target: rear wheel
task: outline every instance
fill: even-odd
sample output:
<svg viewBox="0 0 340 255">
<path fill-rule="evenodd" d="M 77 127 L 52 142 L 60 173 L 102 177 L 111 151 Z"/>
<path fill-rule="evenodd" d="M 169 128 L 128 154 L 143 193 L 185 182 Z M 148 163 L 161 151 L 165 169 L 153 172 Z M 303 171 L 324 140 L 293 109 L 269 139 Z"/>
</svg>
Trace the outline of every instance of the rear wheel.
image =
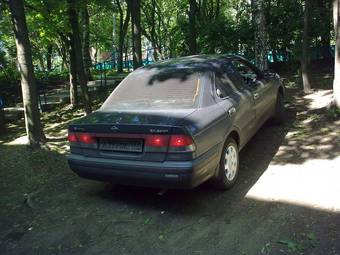
<svg viewBox="0 0 340 255">
<path fill-rule="evenodd" d="M 230 138 L 228 138 L 224 146 L 223 152 L 221 156 L 218 173 L 217 176 L 212 179 L 212 184 L 218 189 L 224 189 L 222 190 L 230 189 L 235 183 L 238 175 L 239 165 L 239 152 L 237 144 L 234 139 Z"/>
<path fill-rule="evenodd" d="M 282 94 L 278 92 L 276 105 L 275 109 L 275 113 L 273 117 L 273 119 L 277 124 L 281 124 L 285 123 L 286 119 L 286 110 L 284 104 L 284 98 Z"/>
</svg>

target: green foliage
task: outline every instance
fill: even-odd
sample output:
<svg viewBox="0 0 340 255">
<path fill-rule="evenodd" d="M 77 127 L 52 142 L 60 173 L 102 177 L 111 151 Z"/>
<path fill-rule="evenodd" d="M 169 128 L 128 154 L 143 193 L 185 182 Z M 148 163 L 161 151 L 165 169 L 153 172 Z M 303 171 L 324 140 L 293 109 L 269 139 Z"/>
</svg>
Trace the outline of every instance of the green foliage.
<svg viewBox="0 0 340 255">
<path fill-rule="evenodd" d="M 19 72 L 16 68 L 15 66 L 11 66 L 7 65 L 6 67 L 2 68 L 0 68 L 0 87 L 3 86 L 10 86 L 16 84 L 18 80 L 19 82 L 20 77 L 20 73 Z"/>
<path fill-rule="evenodd" d="M 254 55 L 254 31 L 252 21 L 252 10 L 249 0 L 202 0 L 197 2 L 198 8 L 196 21 L 198 53 L 210 54 L 215 53 L 240 53 L 251 59 Z M 67 42 L 70 29 L 67 13 L 66 0 L 61 1 L 47 0 L 43 1 L 27 0 L 25 4 L 26 16 L 32 49 L 33 60 L 36 70 L 45 71 L 47 67 L 48 49 L 52 48 L 52 54 L 54 73 L 48 75 L 64 77 L 63 71 L 67 66 L 69 59 Z M 158 58 L 182 56 L 188 54 L 189 26 L 188 12 L 189 8 L 189 0 L 143 0 L 141 8 L 141 24 L 144 49 L 152 47 L 159 49 Z M 282 0 L 265 1 L 265 12 L 270 50 L 276 55 L 283 56 L 285 60 L 293 62 L 300 59 L 303 7 L 304 0 Z M 107 0 L 85 1 L 76 0 L 77 9 L 80 13 L 86 3 L 90 17 L 90 47 L 96 49 L 97 53 L 106 52 L 107 57 L 117 49 L 120 19 L 119 10 L 117 3 L 121 6 L 125 18 L 127 6 L 125 0 Z M 0 82 L 18 79 L 15 62 L 16 52 L 9 11 L 6 3 L 1 10 L 0 21 L 1 30 L 0 35 Z M 315 47 L 325 45 L 330 42 L 332 34 L 331 7 L 329 1 L 313 1 L 311 27 L 311 42 Z M 126 51 L 131 58 L 132 53 L 131 32 L 131 21 L 125 40 Z M 41 74 L 37 73 L 38 78 L 41 78 Z"/>
<path fill-rule="evenodd" d="M 36 78 L 40 81 L 47 83 L 52 82 L 60 82 L 64 81 L 68 79 L 68 71 L 66 70 L 61 71 L 57 70 L 53 70 L 49 72 L 47 71 L 37 71 L 35 72 Z"/>
<path fill-rule="evenodd" d="M 94 3 L 89 4 L 88 8 L 89 12 L 90 20 L 90 44 L 98 50 L 105 51 L 113 51 L 113 44 L 117 45 L 117 39 L 112 37 L 113 32 L 114 16 L 116 15 L 115 11 L 114 6 L 111 1 L 107 1 L 101 0 Z M 118 20 L 116 20 L 116 25 L 118 25 Z M 118 26 L 115 27 L 117 32 Z"/>
</svg>

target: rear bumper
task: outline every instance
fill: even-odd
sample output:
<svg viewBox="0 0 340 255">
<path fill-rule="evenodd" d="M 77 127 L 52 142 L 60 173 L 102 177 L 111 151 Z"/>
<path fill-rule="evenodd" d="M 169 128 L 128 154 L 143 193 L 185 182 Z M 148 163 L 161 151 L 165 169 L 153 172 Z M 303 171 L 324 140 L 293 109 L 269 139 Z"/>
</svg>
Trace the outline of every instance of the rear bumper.
<svg viewBox="0 0 340 255">
<path fill-rule="evenodd" d="M 178 162 L 174 161 L 156 162 L 135 161 L 97 158 L 82 156 L 83 155 L 70 154 L 68 157 L 68 162 L 71 169 L 81 177 L 94 180 L 107 181 L 119 184 L 167 188 L 185 188 L 189 189 L 197 186 L 211 177 L 215 172 L 218 161 L 217 151 L 211 150 L 193 161 Z"/>
</svg>

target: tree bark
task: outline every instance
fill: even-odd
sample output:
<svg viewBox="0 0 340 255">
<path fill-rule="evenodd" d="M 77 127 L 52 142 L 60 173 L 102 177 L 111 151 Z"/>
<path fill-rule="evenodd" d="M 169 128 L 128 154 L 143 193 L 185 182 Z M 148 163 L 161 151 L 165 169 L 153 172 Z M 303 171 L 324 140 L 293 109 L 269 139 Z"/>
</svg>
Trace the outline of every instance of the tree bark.
<svg viewBox="0 0 340 255">
<path fill-rule="evenodd" d="M 67 39 L 61 38 L 61 42 L 56 49 L 57 49 L 59 55 L 61 56 L 62 60 L 62 68 L 67 69 L 69 68 L 68 62 L 68 56 L 67 58 L 69 51 L 69 43 Z"/>
<path fill-rule="evenodd" d="M 47 48 L 46 61 L 46 65 L 48 73 L 49 72 L 52 70 L 52 52 L 53 50 L 52 45 L 49 45 Z"/>
<path fill-rule="evenodd" d="M 253 21 L 255 28 L 255 63 L 259 69 L 263 71 L 268 69 L 268 62 L 267 58 L 268 52 L 268 35 L 266 27 L 266 23 L 264 5 L 264 0 L 252 0 L 253 17 Z"/>
<path fill-rule="evenodd" d="M 128 0 L 128 5 L 130 5 L 130 9 L 132 25 L 132 40 L 133 60 L 133 65 L 134 69 L 136 69 L 141 66 L 143 65 L 142 60 L 141 39 L 141 30 L 140 15 L 141 9 L 140 4 L 141 6 L 141 0 Z"/>
<path fill-rule="evenodd" d="M 17 57 L 21 75 L 21 83 L 23 100 L 26 130 L 28 138 L 28 144 L 32 146 L 39 146 L 40 144 L 45 138 L 42 125 L 40 119 L 40 113 L 38 107 L 37 89 L 32 60 L 31 46 L 29 40 L 27 27 L 23 0 L 11 0 L 9 3 L 15 38 L 17 51 Z"/>
<path fill-rule="evenodd" d="M 70 46 L 74 52 L 75 60 L 75 64 L 77 75 L 77 81 L 79 82 L 81 93 L 82 101 L 86 114 L 88 114 L 92 111 L 88 93 L 87 86 L 87 81 L 83 63 L 82 49 L 79 30 L 78 15 L 76 8 L 75 0 L 67 0 L 68 8 L 68 12 L 69 20 L 71 28 L 71 32 L 73 36 L 73 42 Z"/>
<path fill-rule="evenodd" d="M 70 103 L 72 107 L 77 107 L 78 105 L 78 86 L 77 77 L 76 62 L 76 58 L 74 48 L 72 45 L 74 45 L 73 33 L 70 33 L 69 38 L 69 72 L 70 92 Z"/>
<path fill-rule="evenodd" d="M 304 21 L 302 44 L 302 49 L 301 70 L 302 74 L 303 88 L 305 93 L 310 93 L 311 91 L 311 83 L 310 74 L 308 68 L 310 56 L 309 58 L 309 22 L 310 16 L 309 18 L 310 8 L 310 0 L 305 0 Z"/>
<path fill-rule="evenodd" d="M 45 65 L 44 61 L 43 56 L 42 54 L 38 54 L 37 58 L 38 58 L 40 65 L 40 70 L 44 72 L 46 71 Z"/>
<path fill-rule="evenodd" d="M 157 47 L 156 30 L 156 16 L 157 10 L 156 12 L 157 5 L 156 0 L 151 0 L 151 5 L 152 7 L 150 20 L 149 24 L 150 28 L 150 36 L 153 52 L 153 57 L 154 61 L 158 61 L 158 51 Z"/>
<path fill-rule="evenodd" d="M 194 55 L 197 54 L 197 30 L 196 25 L 197 9 L 197 5 L 196 0 L 189 0 L 189 36 L 188 40 L 189 52 L 190 55 Z"/>
<path fill-rule="evenodd" d="M 330 50 L 331 40 L 331 33 L 332 27 L 331 16 L 331 1 L 329 0 L 319 0 L 318 2 L 318 6 L 320 13 L 321 18 L 322 16 L 322 22 L 323 26 L 322 27 L 322 31 L 320 31 L 321 37 L 321 41 L 322 51 L 321 53 L 324 59 L 328 59 L 328 60 L 332 59 L 332 55 Z"/>
<path fill-rule="evenodd" d="M 334 100 L 337 107 L 340 108 L 340 22 L 339 24 L 340 16 L 340 0 L 333 0 L 333 18 L 334 22 L 335 40 L 336 41 L 335 48 L 335 58 L 334 73 L 333 90 Z"/>
<path fill-rule="evenodd" d="M 118 7 L 120 18 L 119 29 L 118 48 L 117 65 L 117 69 L 119 73 L 122 73 L 123 71 L 123 58 L 124 46 L 124 42 L 128 29 L 129 22 L 130 18 L 130 8 L 129 10 L 130 5 L 128 5 L 128 7 L 126 11 L 126 15 L 124 20 L 124 14 L 123 9 L 121 5 L 119 0 L 116 0 L 116 3 Z"/>
<path fill-rule="evenodd" d="M 82 22 L 83 42 L 82 46 L 83 55 L 83 59 L 86 77 L 87 81 L 92 79 L 90 68 L 92 65 L 90 50 L 90 32 L 89 28 L 90 24 L 89 15 L 87 5 L 87 3 L 84 3 L 84 5 L 81 14 L 82 12 Z"/>
</svg>

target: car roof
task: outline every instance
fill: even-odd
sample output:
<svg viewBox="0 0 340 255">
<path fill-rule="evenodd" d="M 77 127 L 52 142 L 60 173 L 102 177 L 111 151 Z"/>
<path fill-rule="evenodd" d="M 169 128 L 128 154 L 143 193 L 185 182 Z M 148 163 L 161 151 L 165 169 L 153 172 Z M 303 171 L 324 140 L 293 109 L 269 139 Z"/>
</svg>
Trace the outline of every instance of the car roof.
<svg viewBox="0 0 340 255">
<path fill-rule="evenodd" d="M 229 63 L 232 59 L 237 59 L 248 62 L 246 59 L 240 56 L 236 55 L 228 54 L 223 55 L 196 55 L 176 58 L 165 60 L 160 61 L 153 64 L 142 67 L 142 69 L 155 69 L 153 68 L 162 69 L 172 68 L 181 69 L 189 69 L 194 70 L 199 72 L 208 71 L 216 71 L 224 64 Z"/>
</svg>

